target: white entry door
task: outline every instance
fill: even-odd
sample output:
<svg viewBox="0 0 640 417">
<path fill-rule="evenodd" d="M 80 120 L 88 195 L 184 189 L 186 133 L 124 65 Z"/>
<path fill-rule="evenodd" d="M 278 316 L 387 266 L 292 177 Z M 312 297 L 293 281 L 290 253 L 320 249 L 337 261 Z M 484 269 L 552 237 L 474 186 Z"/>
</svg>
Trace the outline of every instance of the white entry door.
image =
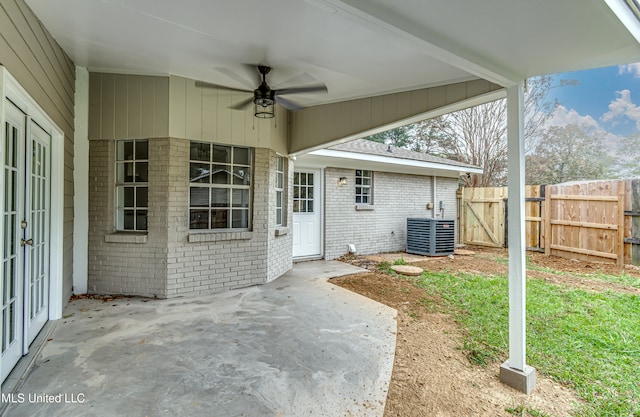
<svg viewBox="0 0 640 417">
<path fill-rule="evenodd" d="M 3 181 L 2 207 L 3 211 L 2 273 L 2 354 L 1 377 L 3 381 L 21 357 L 28 352 L 28 348 L 48 319 L 49 312 L 50 218 L 50 152 L 51 136 L 10 102 L 5 101 L 6 121 L 2 137 Z"/>
<path fill-rule="evenodd" d="M 293 258 L 321 256 L 322 240 L 321 229 L 322 231 L 321 212 L 322 205 L 321 196 L 321 170 L 297 170 L 294 172 L 293 191 Z"/>
</svg>

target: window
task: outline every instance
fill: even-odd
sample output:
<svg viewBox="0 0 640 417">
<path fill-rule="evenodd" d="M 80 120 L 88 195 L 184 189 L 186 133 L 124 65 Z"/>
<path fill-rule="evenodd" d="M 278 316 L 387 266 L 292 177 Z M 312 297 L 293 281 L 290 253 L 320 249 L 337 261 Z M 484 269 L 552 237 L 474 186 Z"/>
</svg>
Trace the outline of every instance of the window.
<svg viewBox="0 0 640 417">
<path fill-rule="evenodd" d="M 356 204 L 372 204 L 372 171 L 368 170 L 355 170 L 355 200 Z"/>
<path fill-rule="evenodd" d="M 293 197 L 293 213 L 314 213 L 314 174 L 311 172 L 294 172 Z"/>
<path fill-rule="evenodd" d="M 282 226 L 284 222 L 283 217 L 284 183 L 285 159 L 283 156 L 277 155 L 276 158 L 275 182 L 276 200 L 276 226 Z"/>
<path fill-rule="evenodd" d="M 123 140 L 116 143 L 116 229 L 120 231 L 147 231 L 148 202 L 148 140 Z"/>
<path fill-rule="evenodd" d="M 190 229 L 248 229 L 250 221 L 251 179 L 251 167 L 252 153 L 250 148 L 197 142 L 190 142 L 190 188 L 189 215 Z"/>
</svg>

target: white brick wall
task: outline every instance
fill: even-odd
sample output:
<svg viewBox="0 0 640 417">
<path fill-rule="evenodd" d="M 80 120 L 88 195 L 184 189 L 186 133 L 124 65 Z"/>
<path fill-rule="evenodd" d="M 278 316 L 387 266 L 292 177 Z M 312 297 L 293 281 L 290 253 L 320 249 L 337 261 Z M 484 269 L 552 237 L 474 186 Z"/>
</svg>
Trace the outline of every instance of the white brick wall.
<svg viewBox="0 0 640 417">
<path fill-rule="evenodd" d="M 115 142 L 110 140 L 94 140 L 90 141 L 89 186 L 89 236 L 88 291 L 92 293 L 137 295 L 162 298 L 166 297 L 166 195 L 165 188 L 166 178 L 163 171 L 168 162 L 168 153 L 169 141 L 165 139 L 154 139 L 149 141 L 149 159 L 154 162 L 149 164 L 149 197 L 148 232 L 144 243 L 135 243 L 140 236 L 122 233 L 115 235 L 114 208 L 114 172 Z"/>
<path fill-rule="evenodd" d="M 289 197 L 293 184 L 293 164 L 285 158 L 285 186 L 283 194 L 283 224 L 280 228 L 275 226 L 276 220 L 276 216 L 275 203 L 276 199 L 275 182 L 275 171 L 277 160 L 277 154 L 271 150 L 269 157 L 269 161 L 270 165 L 268 186 L 271 204 L 268 205 L 268 230 L 273 231 L 268 234 L 268 266 L 267 281 L 272 281 L 292 268 L 292 202 Z"/>
<path fill-rule="evenodd" d="M 406 246 L 406 218 L 411 217 L 433 217 L 433 211 L 426 208 L 427 203 L 433 203 L 436 210 L 436 217 L 442 217 L 437 205 L 440 200 L 445 200 L 444 218 L 456 218 L 456 193 L 458 181 L 454 178 L 436 177 L 436 201 L 434 202 L 432 189 L 433 177 L 381 172 L 373 171 L 373 210 L 356 210 L 355 199 L 355 169 L 326 168 L 325 173 L 325 256 L 327 260 L 334 259 L 347 253 L 347 244 L 354 244 L 358 254 L 371 254 L 383 252 L 403 251 Z M 336 181 L 340 177 L 347 177 L 347 185 L 339 186 Z"/>
<path fill-rule="evenodd" d="M 114 235 L 113 218 L 113 173 L 114 141 L 92 141 L 90 156 L 91 187 L 90 192 L 89 291 L 99 293 L 115 293 L 159 297 L 204 294 L 263 283 L 274 279 L 291 268 L 291 233 L 276 236 L 275 219 L 275 152 L 264 148 L 254 149 L 252 224 L 252 230 L 248 232 L 218 233 L 193 233 L 188 230 L 189 156 L 189 141 L 182 139 L 151 139 L 149 153 L 149 230 L 146 236 L 128 236 Z M 286 211 L 291 225 L 291 207 Z M 291 189 L 291 176 L 290 172 L 287 191 Z"/>
</svg>

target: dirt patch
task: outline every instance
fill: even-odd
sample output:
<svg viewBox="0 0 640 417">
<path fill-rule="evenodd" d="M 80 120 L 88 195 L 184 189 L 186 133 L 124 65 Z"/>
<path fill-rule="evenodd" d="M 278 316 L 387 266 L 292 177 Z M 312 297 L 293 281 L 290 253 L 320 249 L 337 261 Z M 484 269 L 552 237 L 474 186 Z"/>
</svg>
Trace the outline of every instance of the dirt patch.
<svg viewBox="0 0 640 417">
<path fill-rule="evenodd" d="M 633 287 L 622 284 L 606 282 L 590 278 L 595 275 L 618 275 L 623 274 L 640 279 L 640 268 L 629 265 L 622 267 L 609 263 L 587 262 L 553 256 L 546 256 L 540 253 L 527 252 L 530 262 L 537 267 L 562 272 L 558 273 L 527 269 L 527 278 L 541 279 L 553 284 L 566 285 L 592 291 L 606 291 L 611 290 L 620 292 L 640 295 L 640 288 Z M 471 274 L 494 275 L 508 275 L 507 249 L 477 247 L 465 250 L 464 255 L 459 254 L 443 257 L 428 257 L 398 253 L 391 253 L 359 257 L 353 256 L 339 259 L 370 270 L 376 270 L 376 266 L 381 262 L 390 262 L 399 261 L 420 267 L 428 271 L 439 272 L 463 272 Z"/>
<path fill-rule="evenodd" d="M 363 257 L 349 256 L 340 260 L 368 269 L 373 272 L 337 278 L 331 282 L 371 298 L 398 310 L 398 329 L 395 362 L 384 417 L 461 416 L 514 416 L 506 409 L 525 406 L 549 416 L 569 416 L 579 400 L 572 390 L 539 375 L 536 388 L 532 394 L 528 396 L 499 383 L 499 363 L 484 367 L 471 365 L 460 347 L 462 336 L 456 324 L 449 315 L 425 309 L 425 299 L 438 304 L 439 298 L 413 285 L 413 278 L 394 276 L 379 272 L 376 267 L 380 262 L 412 264 L 432 272 L 461 272 L 486 275 L 508 275 L 508 252 L 504 249 L 474 247 L 453 256 L 433 258 L 397 253 Z M 640 279 L 640 268 L 628 266 L 624 268 L 611 264 L 580 261 L 527 252 L 530 261 L 536 268 L 527 270 L 527 277 L 593 291 L 615 291 L 640 294 L 640 289 L 622 284 L 605 282 L 590 278 L 596 275 L 626 275 Z M 547 269 L 553 272 L 538 270 Z"/>
<path fill-rule="evenodd" d="M 486 367 L 472 366 L 460 347 L 461 334 L 450 315 L 426 311 L 423 300 L 439 301 L 437 297 L 413 285 L 410 278 L 395 277 L 387 274 L 372 272 L 331 279 L 331 282 L 361 294 L 397 309 L 398 332 L 394 366 L 385 411 L 385 417 L 490 416 L 503 417 L 514 416 L 505 410 L 510 407 L 527 406 L 551 416 L 568 416 L 578 399 L 570 390 L 545 378 L 539 377 L 537 387 L 531 395 L 521 393 L 499 382 L 499 363 Z"/>
</svg>

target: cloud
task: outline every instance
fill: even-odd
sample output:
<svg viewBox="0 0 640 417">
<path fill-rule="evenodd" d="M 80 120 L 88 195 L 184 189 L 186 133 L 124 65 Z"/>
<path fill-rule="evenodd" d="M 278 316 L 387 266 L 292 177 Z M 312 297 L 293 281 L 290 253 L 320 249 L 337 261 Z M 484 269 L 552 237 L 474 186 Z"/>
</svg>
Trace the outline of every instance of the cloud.
<svg viewBox="0 0 640 417">
<path fill-rule="evenodd" d="M 630 64 L 620 65 L 618 68 L 618 74 L 621 75 L 628 73 L 632 74 L 635 78 L 640 78 L 640 63 L 634 63 Z"/>
<path fill-rule="evenodd" d="M 640 129 L 640 107 L 634 104 L 631 100 L 631 91 L 626 89 L 625 90 L 617 91 L 616 93 L 618 97 L 608 105 L 609 111 L 602 116 L 602 120 L 606 122 L 610 122 L 615 125 L 621 119 L 629 119 L 635 123 L 637 128 Z"/>
<path fill-rule="evenodd" d="M 568 109 L 562 105 L 559 105 L 554 111 L 546 123 L 546 127 L 553 126 L 558 126 L 577 125 L 589 131 L 600 130 L 600 127 L 597 121 L 592 117 L 588 115 L 580 115 L 575 109 Z"/>
</svg>

